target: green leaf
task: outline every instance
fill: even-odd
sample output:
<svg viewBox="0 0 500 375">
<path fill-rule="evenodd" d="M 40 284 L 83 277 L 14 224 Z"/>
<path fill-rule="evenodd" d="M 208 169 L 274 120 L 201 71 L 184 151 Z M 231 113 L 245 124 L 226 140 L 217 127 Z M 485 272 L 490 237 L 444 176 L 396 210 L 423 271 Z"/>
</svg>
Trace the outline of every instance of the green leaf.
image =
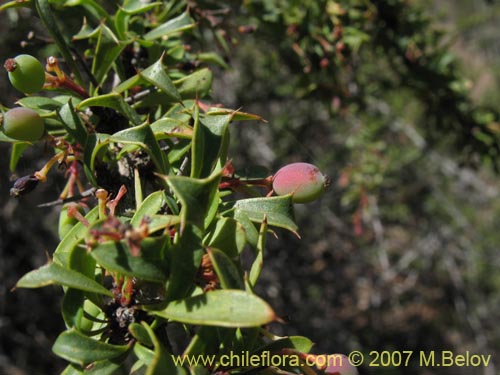
<svg viewBox="0 0 500 375">
<path fill-rule="evenodd" d="M 112 292 L 105 288 L 100 284 L 79 272 L 65 268 L 56 263 L 50 263 L 41 267 L 26 274 L 17 282 L 16 287 L 21 288 L 37 288 L 49 285 L 57 284 L 85 291 L 104 295 L 112 297 L 113 296 Z"/>
<path fill-rule="evenodd" d="M 140 364 L 142 361 L 142 364 L 146 365 L 150 364 L 153 360 L 154 356 L 154 351 L 144 346 L 137 342 L 134 346 L 134 354 L 138 357 Z M 153 346 L 152 340 L 150 339 L 149 334 L 143 326 L 141 326 L 148 336 L 148 340 L 151 341 L 151 346 Z M 139 323 L 135 323 L 133 324 L 137 324 Z"/>
<path fill-rule="evenodd" d="M 54 262 L 64 266 L 69 267 L 71 255 L 76 247 L 81 243 L 87 234 L 87 227 L 83 223 L 79 222 L 71 229 L 61 241 L 57 247 L 54 253 Z M 91 224 L 98 219 L 98 207 L 94 207 L 85 217 L 89 222 Z"/>
<path fill-rule="evenodd" d="M 0 131 L 0 142 L 13 143 L 17 143 L 20 141 L 15 139 L 14 139 L 7 136 L 2 132 L 4 131 Z M 0 127 L 1 129 L 1 125 Z"/>
<path fill-rule="evenodd" d="M 161 4 L 163 3 L 158 1 L 156 2 L 147 3 L 143 1 L 145 0 L 126 0 L 123 5 L 120 9 L 124 11 L 126 13 L 131 15 L 138 14 L 146 12 L 150 10 L 156 6 Z"/>
<path fill-rule="evenodd" d="M 111 108 L 117 111 L 126 117 L 131 121 L 133 125 L 139 125 L 142 121 L 140 117 L 125 101 L 122 96 L 117 93 L 111 93 L 103 95 L 91 97 L 80 102 L 77 106 L 76 110 L 82 110 L 91 106 L 104 107 Z"/>
<path fill-rule="evenodd" d="M 192 297 L 181 300 L 171 302 L 162 310 L 157 311 L 153 310 L 148 306 L 144 306 L 150 313 L 164 318 L 189 324 L 228 327 L 254 327 L 270 323 L 276 319 L 275 313 L 267 303 L 258 297 L 240 290 L 216 290 Z"/>
<path fill-rule="evenodd" d="M 213 74 L 211 70 L 207 68 L 203 68 L 187 76 L 177 80 L 173 82 L 177 88 L 178 92 L 183 99 L 191 99 L 202 98 L 206 96 L 209 92 L 212 86 Z"/>
<path fill-rule="evenodd" d="M 188 223 L 180 235 L 177 243 L 169 249 L 168 257 L 170 274 L 167 285 L 166 292 L 166 301 L 176 300 L 184 297 L 194 288 L 194 280 L 198 270 L 204 252 L 201 240 L 201 233 L 200 229 Z"/>
<path fill-rule="evenodd" d="M 224 138 L 229 137 L 228 126 L 231 120 L 231 115 L 219 116 L 207 116 L 203 118 L 199 118 L 199 110 L 196 106 L 195 113 L 195 120 L 192 151 L 191 177 L 201 178 L 209 176 L 214 169 L 219 159 L 223 165 L 226 161 L 227 151 L 224 146 L 225 146 Z"/>
<path fill-rule="evenodd" d="M 307 353 L 312 349 L 313 343 L 310 339 L 300 336 L 291 336 L 287 337 L 284 337 L 267 344 L 259 348 L 255 353 L 259 353 L 265 351 L 278 351 L 281 349 L 294 349 L 302 353 Z"/>
<path fill-rule="evenodd" d="M 153 343 L 148 332 L 144 326 L 138 323 L 131 323 L 128 327 L 129 332 L 130 332 L 137 341 L 149 347 L 153 347 Z"/>
<path fill-rule="evenodd" d="M 172 137 L 191 139 L 193 135 L 193 128 L 183 121 L 177 119 L 169 118 L 162 118 L 151 124 L 151 128 L 157 140 Z"/>
<path fill-rule="evenodd" d="M 109 138 L 109 141 L 137 145 L 146 151 L 151 157 L 157 168 L 159 173 L 167 174 L 169 169 L 168 160 L 165 155 L 161 150 L 156 140 L 149 124 L 145 122 L 145 124 L 137 126 L 117 132 Z"/>
<path fill-rule="evenodd" d="M 80 368 L 80 366 L 77 367 L 77 365 L 71 364 L 67 366 L 60 375 L 82 375 L 84 374 L 84 370 Z"/>
<path fill-rule="evenodd" d="M 23 7 L 28 7 L 30 6 L 30 2 L 19 2 L 19 0 L 14 0 L 1 5 L 0 6 L 0 12 L 1 12 L 10 8 Z"/>
<path fill-rule="evenodd" d="M 165 95 L 168 99 L 179 102 L 182 100 L 181 96 L 167 74 L 163 65 L 162 60 L 163 57 L 158 61 L 138 74 L 142 77 L 148 82 L 153 85 L 159 88 Z"/>
<path fill-rule="evenodd" d="M 147 281 L 162 282 L 167 279 L 168 266 L 165 257 L 165 247 L 167 243 L 167 238 L 147 238 L 141 242 L 141 252 L 140 256 L 133 256 L 125 241 L 115 242 L 110 241 L 99 244 L 92 250 L 91 254 L 98 264 L 102 266 L 106 269 Z"/>
<path fill-rule="evenodd" d="M 179 16 L 175 18 L 171 19 L 147 33 L 142 37 L 146 40 L 154 40 L 159 38 L 163 38 L 179 32 L 187 30 L 192 28 L 196 25 L 187 12 L 184 12 Z"/>
<path fill-rule="evenodd" d="M 93 58 L 92 69 L 92 73 L 95 77 L 99 85 L 102 85 L 107 78 L 107 74 L 116 60 L 128 43 L 120 41 L 114 34 L 105 24 L 101 23 L 98 29 L 99 29 L 97 44 L 95 48 L 95 54 Z"/>
<path fill-rule="evenodd" d="M 218 249 L 214 248 L 208 249 L 208 253 L 217 275 L 222 287 L 225 289 L 244 289 L 243 279 L 238 269 L 233 261 L 222 251 Z"/>
<path fill-rule="evenodd" d="M 243 227 L 239 222 L 231 218 L 220 217 L 208 228 L 208 236 L 203 241 L 210 247 L 218 248 L 225 252 L 230 257 L 236 257 L 242 252 L 247 240 L 246 239 L 245 229 Z"/>
<path fill-rule="evenodd" d="M 84 302 L 84 294 L 81 290 L 69 288 L 64 295 L 62 306 L 62 315 L 66 326 L 70 328 L 75 327 L 79 328 L 83 316 L 84 310 L 83 306 Z"/>
<path fill-rule="evenodd" d="M 219 345 L 218 333 L 219 327 L 201 326 L 197 331 L 195 336 L 191 340 L 183 354 L 187 356 L 205 355 L 210 354 L 215 354 Z"/>
<path fill-rule="evenodd" d="M 161 207 L 165 204 L 165 195 L 164 191 L 155 191 L 144 199 L 132 218 L 130 223 L 134 228 L 138 227 L 145 216 L 151 217 L 159 211 Z"/>
<path fill-rule="evenodd" d="M 180 367 L 176 367 L 173 361 L 172 354 L 168 352 L 156 336 L 153 330 L 144 320 L 141 324 L 149 334 L 150 338 L 153 343 L 154 347 L 154 355 L 152 359 L 147 368 L 146 375 L 162 375 L 166 374 L 179 375 L 187 375 L 187 371 Z"/>
<path fill-rule="evenodd" d="M 160 230 L 180 224 L 181 220 L 180 216 L 174 215 L 162 215 L 158 214 L 152 216 L 148 226 L 149 233 L 153 233 Z"/>
<path fill-rule="evenodd" d="M 16 142 L 12 144 L 11 156 L 10 157 L 9 168 L 11 172 L 14 172 L 16 168 L 20 158 L 23 154 L 24 150 L 30 146 L 30 143 L 24 142 Z"/>
<path fill-rule="evenodd" d="M 90 338 L 75 330 L 70 330 L 64 332 L 59 335 L 52 348 L 53 352 L 60 357 L 65 359 L 70 362 L 84 366 L 97 361 L 105 360 L 115 358 L 127 352 L 129 345 L 113 345 Z"/>
<path fill-rule="evenodd" d="M 182 204 L 181 213 L 181 233 L 186 223 L 191 223 L 202 229 L 209 225 L 213 219 L 217 211 L 219 198 L 218 193 L 218 187 L 220 179 L 220 173 L 215 174 L 205 179 L 196 179 L 183 176 L 162 176 L 166 181 Z"/>
<path fill-rule="evenodd" d="M 85 375 L 128 375 L 129 373 L 124 367 L 123 362 L 125 361 L 121 357 L 117 357 L 109 360 L 104 360 L 95 362 L 91 368 L 85 371 Z"/>
<path fill-rule="evenodd" d="M 95 169 L 95 161 L 100 152 L 105 149 L 102 148 L 109 144 L 109 140 L 110 136 L 107 134 L 96 133 L 92 133 L 88 135 L 84 150 L 84 160 L 85 172 L 95 187 L 96 186 L 95 177 L 93 173 Z"/>
<path fill-rule="evenodd" d="M 204 62 L 214 64 L 219 66 L 225 69 L 229 69 L 229 66 L 219 54 L 212 52 L 208 52 L 204 53 L 199 53 L 196 57 L 197 61 Z"/>
<path fill-rule="evenodd" d="M 88 133 L 80 118 L 75 110 L 71 100 L 68 103 L 62 106 L 59 112 L 59 116 L 65 128 L 68 132 L 80 145 L 84 145 L 87 143 L 87 139 Z"/>
<path fill-rule="evenodd" d="M 73 6 L 81 6 L 85 8 L 96 20 L 100 21 L 107 18 L 109 15 L 108 11 L 107 11 L 94 0 L 65 0 L 64 6 L 70 7 Z"/>
<path fill-rule="evenodd" d="M 231 115 L 231 121 L 255 121 L 268 122 L 260 116 L 253 114 L 248 113 L 230 109 L 213 107 L 209 109 L 206 113 L 207 116 L 227 115 Z"/>
<path fill-rule="evenodd" d="M 19 99 L 16 103 L 24 107 L 30 108 L 34 110 L 42 110 L 47 112 L 51 112 L 59 109 L 62 105 L 62 103 L 56 100 L 50 98 L 37 96 L 30 96 Z"/>
<path fill-rule="evenodd" d="M 263 267 L 264 260 L 263 255 L 266 244 L 267 234 L 267 219 L 265 218 L 262 223 L 260 228 L 258 241 L 256 249 L 256 258 L 252 264 L 251 269 L 249 275 L 249 281 L 253 288 L 257 282 Z"/>
<path fill-rule="evenodd" d="M 238 220 L 243 215 L 247 216 L 251 221 L 259 223 L 263 222 L 265 215 L 269 225 L 280 227 L 291 231 L 296 234 L 297 226 L 294 220 L 294 215 L 293 206 L 290 195 L 283 196 L 259 198 L 241 199 L 234 204 L 235 212 L 234 216 Z"/>
</svg>

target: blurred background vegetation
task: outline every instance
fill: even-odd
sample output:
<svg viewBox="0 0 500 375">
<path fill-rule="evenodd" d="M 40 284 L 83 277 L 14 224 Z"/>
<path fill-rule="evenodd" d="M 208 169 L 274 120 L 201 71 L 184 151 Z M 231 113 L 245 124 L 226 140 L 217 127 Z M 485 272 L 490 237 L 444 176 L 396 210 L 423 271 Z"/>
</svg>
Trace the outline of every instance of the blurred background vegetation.
<svg viewBox="0 0 500 375">
<path fill-rule="evenodd" d="M 269 123 L 235 124 L 232 129 L 232 155 L 234 164 L 241 168 L 259 165 L 275 171 L 284 164 L 298 160 L 315 163 L 333 179 L 332 188 L 316 203 L 296 206 L 301 240 L 279 231 L 279 238 L 270 242 L 259 292 L 289 323 L 274 328 L 283 335 L 300 334 L 312 338 L 317 353 L 396 350 L 430 351 L 451 350 L 457 353 L 491 354 L 494 362 L 487 368 L 421 368 L 416 354 L 407 368 L 360 368 L 360 374 L 496 374 L 500 368 L 500 252 L 500 201 L 499 197 L 500 137 L 500 44 L 499 33 L 500 5 L 494 1 L 322 0 L 307 2 L 292 0 L 249 0 L 230 2 L 188 0 L 193 15 L 200 22 L 200 31 L 188 38 L 206 51 L 217 51 L 230 67 L 217 66 L 212 102 L 262 115 Z M 60 295 L 56 288 L 9 291 L 22 274 L 44 263 L 55 247 L 56 210 L 36 208 L 37 204 L 54 199 L 61 187 L 56 180 L 19 201 L 8 197 L 10 175 L 7 156 L 0 159 L 0 347 L 0 372 L 15 374 L 54 374 L 64 366 L 49 350 L 63 323 L 59 315 Z M 0 57 L 2 61 L 23 51 L 43 58 L 54 52 L 47 49 L 35 15 L 28 9 L 0 13 Z M 22 176 L 39 167 L 45 158 L 43 145 L 26 154 L 15 173 Z M 0 81 L 0 103 L 11 107 L 19 94 L 10 90 L 5 74 Z M 8 155 L 8 148 L 1 144 L 2 155 Z"/>
</svg>

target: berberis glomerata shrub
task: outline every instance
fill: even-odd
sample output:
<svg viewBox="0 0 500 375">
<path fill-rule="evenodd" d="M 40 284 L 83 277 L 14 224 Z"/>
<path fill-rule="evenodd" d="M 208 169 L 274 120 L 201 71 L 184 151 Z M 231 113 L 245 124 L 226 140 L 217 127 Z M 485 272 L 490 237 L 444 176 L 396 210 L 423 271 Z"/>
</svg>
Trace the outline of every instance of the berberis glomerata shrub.
<svg viewBox="0 0 500 375">
<path fill-rule="evenodd" d="M 296 233 L 292 201 L 305 202 L 318 198 L 325 188 L 325 176 L 310 164 L 291 165 L 274 176 L 246 176 L 239 173 L 247 166 L 233 166 L 228 155 L 229 132 L 233 122 L 262 120 L 259 116 L 209 104 L 212 80 L 211 64 L 226 65 L 216 53 L 198 50 L 199 24 L 204 13 L 179 1 L 148 2 L 136 0 L 114 2 L 72 1 L 10 1 L 0 7 L 0 11 L 21 6 L 33 7 L 58 49 L 58 55 L 44 57 L 43 63 L 26 54 L 6 60 L 6 74 L 17 89 L 29 95 L 18 99 L 16 108 L 3 108 L 1 141 L 12 143 L 11 164 L 12 171 L 26 147 L 42 146 L 53 151 L 43 168 L 17 180 L 10 191 L 14 197 L 23 197 L 54 174 L 63 169 L 67 180 L 64 190 L 48 204 L 61 207 L 59 225 L 60 242 L 47 264 L 21 277 L 16 288 L 37 288 L 52 284 L 60 285 L 64 294 L 61 313 L 67 328 L 55 341 L 52 351 L 69 362 L 64 374 L 107 374 L 130 373 L 163 374 L 222 374 L 323 373 L 326 366 L 303 366 L 313 343 L 305 337 L 277 337 L 267 330 L 266 324 L 280 320 L 268 303 L 253 293 L 264 263 L 266 236 L 277 227 Z M 220 355 L 232 352 L 258 354 L 266 351 L 279 356 L 294 354 L 296 361 L 287 360 L 275 368 L 269 365 L 175 364 L 173 355 Z M 74 35 L 62 35 L 64 18 L 58 13 L 67 6 L 81 17 L 81 30 Z M 239 258 L 244 250 L 253 252 L 253 263 L 246 270 Z"/>
</svg>

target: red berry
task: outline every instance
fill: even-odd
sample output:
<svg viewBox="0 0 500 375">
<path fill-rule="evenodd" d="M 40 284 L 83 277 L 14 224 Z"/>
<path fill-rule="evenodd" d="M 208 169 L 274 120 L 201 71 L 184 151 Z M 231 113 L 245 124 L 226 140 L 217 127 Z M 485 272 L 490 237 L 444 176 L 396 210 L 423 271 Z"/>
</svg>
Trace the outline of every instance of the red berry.
<svg viewBox="0 0 500 375">
<path fill-rule="evenodd" d="M 281 195 L 292 194 L 292 201 L 296 203 L 304 203 L 312 201 L 321 196 L 328 185 L 328 177 L 321 173 L 321 171 L 315 166 L 311 164 L 299 162 L 290 164 L 283 167 L 273 176 L 273 189 L 277 195 Z"/>
</svg>

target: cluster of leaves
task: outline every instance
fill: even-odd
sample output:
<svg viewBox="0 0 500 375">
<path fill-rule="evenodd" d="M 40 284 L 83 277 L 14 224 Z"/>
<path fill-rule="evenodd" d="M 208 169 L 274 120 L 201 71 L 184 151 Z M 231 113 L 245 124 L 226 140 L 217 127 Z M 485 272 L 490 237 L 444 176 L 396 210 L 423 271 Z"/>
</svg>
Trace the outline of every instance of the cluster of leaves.
<svg viewBox="0 0 500 375">
<path fill-rule="evenodd" d="M 127 0 L 122 3 L 102 5 L 94 1 L 35 1 L 11 1 L 0 8 L 33 7 L 58 48 L 61 58 L 49 57 L 47 66 L 48 78 L 42 97 L 36 94 L 21 98 L 17 103 L 43 116 L 47 131 L 43 140 L 55 153 L 42 169 L 18 180 L 12 189 L 15 196 L 23 196 L 47 179 L 54 164 L 66 170 L 66 186 L 54 204 L 62 204 L 59 226 L 60 241 L 49 263 L 25 275 L 17 284 L 17 288 L 36 288 L 54 284 L 63 286 L 62 315 L 67 328 L 54 343 L 53 352 L 71 363 L 63 374 L 98 373 L 119 373 L 128 367 L 148 373 L 207 374 L 214 371 L 245 373 L 253 368 L 183 367 L 175 364 L 170 354 L 196 355 L 271 351 L 292 350 L 299 354 L 307 353 L 313 344 L 304 337 L 278 338 L 261 327 L 279 319 L 269 305 L 253 292 L 262 269 L 266 238 L 274 226 L 296 233 L 291 195 L 263 197 L 270 189 L 258 188 L 269 174 L 259 169 L 251 175 L 240 175 L 228 160 L 229 126 L 234 121 L 263 120 L 258 116 L 200 102 L 209 94 L 213 75 L 207 63 L 225 64 L 217 55 L 196 50 L 187 40 L 195 41 L 197 25 L 183 1 L 151 2 Z M 19 142 L 2 135 L 1 141 L 12 143 L 10 169 L 15 170 L 20 157 L 32 143 Z M 81 28 L 70 33 L 72 25 L 63 21 L 68 11 L 80 22 Z M 240 257 L 245 250 L 253 252 L 253 260 L 246 270 Z"/>
</svg>

